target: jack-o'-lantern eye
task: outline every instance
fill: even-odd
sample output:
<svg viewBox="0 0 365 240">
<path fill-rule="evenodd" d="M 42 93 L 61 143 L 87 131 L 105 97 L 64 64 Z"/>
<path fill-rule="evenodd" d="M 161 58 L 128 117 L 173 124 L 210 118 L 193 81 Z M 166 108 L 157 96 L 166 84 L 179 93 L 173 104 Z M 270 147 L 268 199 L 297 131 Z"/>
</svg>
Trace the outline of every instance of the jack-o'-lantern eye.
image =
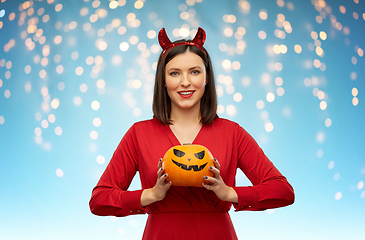
<svg viewBox="0 0 365 240">
<path fill-rule="evenodd" d="M 205 150 L 202 151 L 198 153 L 196 153 L 194 154 L 196 158 L 201 159 L 203 159 L 205 155 Z"/>
<path fill-rule="evenodd" d="M 179 157 L 179 158 L 184 156 L 185 154 L 185 153 L 179 150 L 175 149 L 173 149 L 173 151 L 175 155 L 175 156 Z"/>
</svg>

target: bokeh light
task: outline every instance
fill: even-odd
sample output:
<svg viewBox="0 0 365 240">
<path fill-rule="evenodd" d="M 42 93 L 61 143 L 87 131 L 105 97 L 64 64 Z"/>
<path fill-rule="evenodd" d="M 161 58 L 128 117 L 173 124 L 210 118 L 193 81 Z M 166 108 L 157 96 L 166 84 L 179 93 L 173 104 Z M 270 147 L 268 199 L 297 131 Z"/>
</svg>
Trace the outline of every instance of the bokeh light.
<svg viewBox="0 0 365 240">
<path fill-rule="evenodd" d="M 61 169 L 57 169 L 56 171 L 56 175 L 59 177 L 63 177 L 64 173 L 63 172 Z"/>
<path fill-rule="evenodd" d="M 265 211 L 265 218 L 259 213 L 250 214 L 251 224 L 248 228 L 239 227 L 245 222 L 243 213 L 230 211 L 239 239 L 254 235 L 260 239 L 310 239 L 316 236 L 320 239 L 356 239 L 364 235 L 360 225 L 363 218 L 361 211 L 365 197 L 364 184 L 365 169 L 361 152 L 363 130 L 361 121 L 364 117 L 364 56 L 363 31 L 365 24 L 364 2 L 358 0 L 333 2 L 321 0 L 303 1 L 216 1 L 188 0 L 180 2 L 169 1 L 159 6 L 154 1 L 134 0 L 35 1 L 12 1 L 0 0 L 0 131 L 1 138 L 0 157 L 2 164 L 0 175 L 5 183 L 3 193 L 10 197 L 1 199 L 4 218 L 8 219 L 0 235 L 5 239 L 25 239 L 37 232 L 42 225 L 45 237 L 65 228 L 63 238 L 74 238 L 77 231 L 81 238 L 98 239 L 97 229 L 109 229 L 107 238 L 141 239 L 146 216 L 131 216 L 127 218 L 92 218 L 85 202 L 112 155 L 119 141 L 134 122 L 151 118 L 154 81 L 160 49 L 157 34 L 163 26 L 172 41 L 193 38 L 199 26 L 205 29 L 207 36 L 204 46 L 209 52 L 216 76 L 216 88 L 218 99 L 218 116 L 236 121 L 253 136 L 268 156 L 293 185 L 299 199 L 290 208 Z M 314 202 L 319 206 L 329 206 L 318 213 L 316 208 L 310 209 L 303 215 L 302 210 Z M 245 182 L 237 172 L 237 185 L 250 185 L 249 181 Z M 140 189 L 137 176 L 130 185 L 132 190 Z M 110 225 L 110 221 L 117 220 L 128 227 Z M 22 226 L 22 218 L 33 219 L 27 226 Z M 326 231 L 321 227 L 324 222 L 334 230 Z M 66 219 L 71 219 L 82 224 L 73 225 Z M 302 226 L 308 226 L 312 231 L 303 231 Z M 267 234 L 262 231 L 262 225 L 267 226 Z M 56 221 L 43 221 L 58 216 Z M 286 234 L 288 229 L 292 229 L 293 234 Z M 290 221 L 295 215 L 297 222 Z"/>
<path fill-rule="evenodd" d="M 59 136 L 62 135 L 62 131 L 63 132 L 61 127 L 57 126 L 55 129 L 55 134 Z"/>
<path fill-rule="evenodd" d="M 102 164 L 106 163 L 105 162 L 105 158 L 103 156 L 99 155 L 99 157 L 98 155 L 96 159 L 97 163 Z"/>
</svg>

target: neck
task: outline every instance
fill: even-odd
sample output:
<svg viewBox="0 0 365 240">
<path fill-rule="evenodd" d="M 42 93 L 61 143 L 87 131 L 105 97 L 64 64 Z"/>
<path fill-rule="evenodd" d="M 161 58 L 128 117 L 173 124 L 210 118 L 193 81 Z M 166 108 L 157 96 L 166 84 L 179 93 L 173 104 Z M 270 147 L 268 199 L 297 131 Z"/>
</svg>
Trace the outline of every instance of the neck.
<svg viewBox="0 0 365 240">
<path fill-rule="evenodd" d="M 192 108 L 185 109 L 172 106 L 171 111 L 171 119 L 173 124 L 176 125 L 185 126 L 189 126 L 197 124 L 200 124 L 201 117 L 200 114 L 200 104 L 198 104 Z"/>
</svg>

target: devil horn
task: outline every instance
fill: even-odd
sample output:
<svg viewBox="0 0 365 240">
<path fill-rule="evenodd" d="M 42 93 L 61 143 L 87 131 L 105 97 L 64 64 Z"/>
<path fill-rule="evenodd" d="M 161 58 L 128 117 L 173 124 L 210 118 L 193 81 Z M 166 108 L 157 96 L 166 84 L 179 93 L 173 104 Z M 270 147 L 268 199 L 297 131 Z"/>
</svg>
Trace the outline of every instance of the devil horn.
<svg viewBox="0 0 365 240">
<path fill-rule="evenodd" d="M 201 28 L 199 27 L 197 32 L 193 40 L 191 41 L 194 43 L 201 47 L 202 47 L 206 39 L 206 35 L 205 31 Z"/>
<path fill-rule="evenodd" d="M 159 43 L 163 50 L 165 50 L 171 46 L 172 44 L 172 43 L 168 37 L 166 33 L 165 28 L 162 28 L 159 32 L 158 37 Z"/>
</svg>

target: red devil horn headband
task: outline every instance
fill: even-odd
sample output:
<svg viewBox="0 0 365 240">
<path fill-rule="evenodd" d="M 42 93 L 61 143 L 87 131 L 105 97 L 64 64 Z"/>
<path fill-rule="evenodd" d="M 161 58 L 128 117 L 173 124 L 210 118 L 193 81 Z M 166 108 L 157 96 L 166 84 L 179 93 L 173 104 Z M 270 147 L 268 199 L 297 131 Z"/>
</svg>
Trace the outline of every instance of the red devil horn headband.
<svg viewBox="0 0 365 240">
<path fill-rule="evenodd" d="M 168 37 L 166 33 L 165 28 L 162 28 L 159 33 L 158 37 L 159 43 L 163 50 L 162 55 L 162 56 L 169 50 L 177 46 L 184 45 L 189 45 L 197 47 L 201 50 L 206 54 L 205 50 L 203 49 L 203 45 L 205 41 L 206 37 L 205 31 L 201 28 L 199 27 L 197 32 L 193 40 L 190 41 L 192 42 L 183 41 L 185 42 L 172 43 Z"/>
</svg>

